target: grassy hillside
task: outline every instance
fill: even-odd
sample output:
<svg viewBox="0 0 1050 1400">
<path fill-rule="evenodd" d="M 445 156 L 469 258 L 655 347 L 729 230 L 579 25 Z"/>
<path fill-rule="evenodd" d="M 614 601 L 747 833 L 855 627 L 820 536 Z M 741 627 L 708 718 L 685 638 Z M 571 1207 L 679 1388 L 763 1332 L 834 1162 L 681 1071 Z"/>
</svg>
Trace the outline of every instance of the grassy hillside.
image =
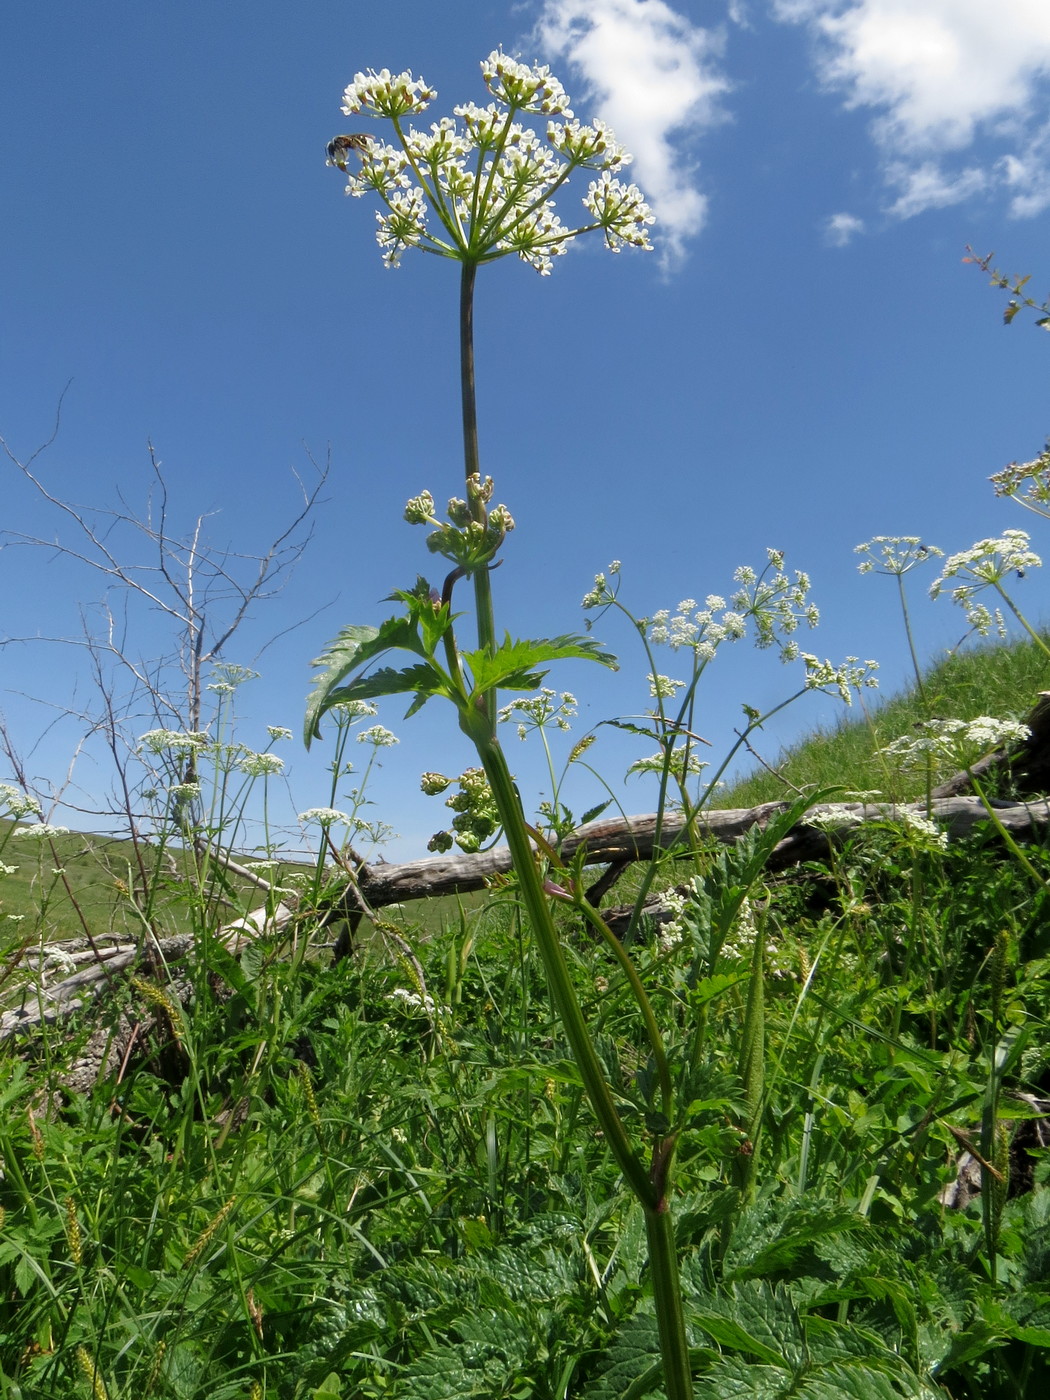
<svg viewBox="0 0 1050 1400">
<path fill-rule="evenodd" d="M 965 719 L 985 714 L 1023 719 L 1042 689 L 1050 688 L 1050 663 L 1033 643 L 1025 641 L 1006 646 L 985 646 L 954 655 L 932 668 L 924 678 L 924 696 L 913 688 L 859 713 L 859 706 L 836 726 L 817 731 L 782 753 L 774 774 L 760 769 L 719 794 L 717 807 L 744 807 L 788 797 L 799 791 L 836 785 L 850 791 L 877 791 L 899 801 L 922 795 L 922 775 L 902 773 L 878 755 L 881 748 L 929 715 Z M 0 918 L 7 921 L 8 936 L 32 925 L 35 940 L 75 936 L 85 931 L 130 933 L 141 927 L 142 898 L 150 899 L 164 926 L 175 930 L 186 925 L 179 909 L 197 896 L 194 864 L 172 847 L 156 866 L 143 872 L 131 841 L 80 833 L 61 834 L 43 842 L 13 839 L 12 823 L 0 820 L 0 861 L 15 868 L 0 889 Z M 218 916 L 231 918 L 260 902 L 255 890 L 243 881 L 232 879 L 225 890 L 212 896 Z M 428 926 L 439 927 L 447 913 L 455 917 L 455 901 L 440 901 L 426 911 Z M 281 869 L 302 873 L 310 868 L 293 862 Z"/>
<path fill-rule="evenodd" d="M 915 799 L 923 794 L 923 775 L 903 773 L 878 752 L 893 739 L 908 734 L 926 718 L 972 719 L 984 715 L 1022 720 L 1034 705 L 1041 690 L 1050 689 L 1050 662 L 1036 645 L 1027 639 L 1007 645 L 987 645 L 956 653 L 930 668 L 924 677 L 922 694 L 916 686 L 873 706 L 866 699 L 864 712 L 855 700 L 854 709 L 836 725 L 813 733 L 781 753 L 773 773 L 758 769 L 719 795 L 717 807 L 744 807 L 786 798 L 796 792 L 837 785 L 851 791 L 879 791 L 889 800 Z M 950 775 L 946 772 L 934 775 L 934 782 Z"/>
</svg>

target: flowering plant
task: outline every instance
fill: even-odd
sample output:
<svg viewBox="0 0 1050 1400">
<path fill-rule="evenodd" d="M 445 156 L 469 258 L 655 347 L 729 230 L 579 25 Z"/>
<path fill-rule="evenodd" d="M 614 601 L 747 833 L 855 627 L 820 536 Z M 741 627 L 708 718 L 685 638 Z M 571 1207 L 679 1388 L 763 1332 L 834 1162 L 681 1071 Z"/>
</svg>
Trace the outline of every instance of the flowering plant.
<svg viewBox="0 0 1050 1400">
<path fill-rule="evenodd" d="M 543 276 L 576 235 L 600 229 L 613 252 L 627 245 L 649 249 L 648 228 L 654 219 L 639 189 L 623 183 L 616 175 L 631 159 L 601 120 L 586 126 L 575 119 L 563 87 L 546 66 L 526 66 L 495 50 L 480 66 L 493 101 L 484 107 L 466 102 L 424 132 L 403 125 L 403 119 L 423 113 L 437 93 L 409 72 L 392 75 L 386 69 L 357 74 L 345 91 L 342 111 L 390 120 L 394 141 L 361 133 L 336 137 L 328 145 L 328 162 L 349 174 L 347 193 L 354 196 L 376 193 L 384 207 L 378 214 L 377 239 L 387 266 L 396 267 L 408 247 L 477 265 L 514 252 Z M 588 218 L 576 227 L 563 226 L 553 199 L 576 170 L 595 172 L 582 201 Z M 548 116 L 544 140 L 516 118 L 522 115 Z M 357 169 L 347 168 L 352 154 L 360 158 Z"/>
</svg>

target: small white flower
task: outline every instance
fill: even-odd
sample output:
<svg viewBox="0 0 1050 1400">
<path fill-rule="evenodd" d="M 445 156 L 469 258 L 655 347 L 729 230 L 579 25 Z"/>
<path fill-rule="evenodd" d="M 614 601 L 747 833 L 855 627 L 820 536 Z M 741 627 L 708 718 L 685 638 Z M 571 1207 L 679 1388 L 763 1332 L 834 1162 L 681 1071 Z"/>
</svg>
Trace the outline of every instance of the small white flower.
<svg viewBox="0 0 1050 1400">
<path fill-rule="evenodd" d="M 377 748 L 391 746 L 399 743 L 399 739 L 390 731 L 381 725 L 374 725 L 357 735 L 357 743 L 370 743 Z"/>
<path fill-rule="evenodd" d="M 247 775 L 252 777 L 278 775 L 282 773 L 284 768 L 284 760 L 275 754 L 264 752 L 256 753 L 248 752 L 239 756 L 237 760 L 237 767 Z"/>
<path fill-rule="evenodd" d="M 396 988 L 389 995 L 391 1000 L 400 1003 L 406 1010 L 421 1011 L 432 1019 L 436 1012 L 436 1006 L 434 1000 L 429 994 L 422 996 L 417 992 L 402 988 Z"/>
<path fill-rule="evenodd" d="M 516 699 L 500 709 L 497 714 L 497 720 L 503 724 L 518 719 L 517 732 L 520 740 L 524 740 L 530 730 L 538 730 L 552 723 L 561 731 L 567 731 L 572 727 L 570 721 L 576 712 L 578 704 L 575 696 L 569 692 L 563 692 L 559 695 L 553 689 L 544 687 L 535 695 Z"/>
<path fill-rule="evenodd" d="M 650 695 L 654 698 L 661 699 L 673 699 L 679 689 L 684 688 L 687 683 L 681 680 L 674 679 L 661 674 L 654 674 L 650 673 L 647 677 Z"/>
<path fill-rule="evenodd" d="M 938 719 L 923 722 L 917 726 L 918 734 L 899 737 L 879 751 L 898 760 L 903 767 L 925 764 L 928 756 L 964 767 L 997 747 L 1011 747 L 1028 739 L 1031 731 L 1022 723 L 982 715 L 974 720 Z"/>
<path fill-rule="evenodd" d="M 948 835 L 932 821 L 909 809 L 905 808 L 899 812 L 899 819 L 905 827 L 921 839 L 922 843 L 930 847 L 942 850 L 946 850 L 948 846 Z"/>
<path fill-rule="evenodd" d="M 40 814 L 40 803 L 35 799 L 25 794 L 15 786 L 5 783 L 0 783 L 0 807 L 6 808 L 6 814 L 14 819 L 18 819 L 31 814 Z"/>
<path fill-rule="evenodd" d="M 60 835 L 68 834 L 69 828 L 55 825 L 45 822 L 40 822 L 18 827 L 13 830 L 12 835 L 15 838 L 44 839 Z"/>
<path fill-rule="evenodd" d="M 44 958 L 44 966 L 52 968 L 61 974 L 67 976 L 76 971 L 76 962 L 68 952 L 59 948 L 52 948 Z"/>
<path fill-rule="evenodd" d="M 154 729 L 140 736 L 138 744 L 152 754 L 159 755 L 166 753 L 198 753 L 210 743 L 210 738 L 206 733 L 198 731 L 176 731 L 164 729 Z"/>
<path fill-rule="evenodd" d="M 271 742 L 290 740 L 293 738 L 293 732 L 290 728 L 275 726 L 267 726 L 267 731 Z"/>
<path fill-rule="evenodd" d="M 319 807 L 309 809 L 298 814 L 297 820 L 303 825 L 316 824 L 326 827 L 338 823 L 348 824 L 352 821 L 349 815 L 337 809 L 329 807 Z"/>
<path fill-rule="evenodd" d="M 668 762 L 667 754 L 662 750 L 647 757 L 637 760 L 628 767 L 627 774 L 640 773 L 654 773 L 660 776 L 665 770 L 665 765 L 670 776 L 681 781 L 688 775 L 698 775 L 710 764 L 699 759 L 694 748 L 683 742 L 675 747 Z"/>
<path fill-rule="evenodd" d="M 946 581 L 953 578 L 962 578 L 970 582 L 953 591 L 953 598 L 962 603 L 964 590 L 968 597 L 980 588 L 998 584 L 1010 573 L 1024 574 L 1028 569 L 1040 567 L 1042 560 L 1029 547 L 1029 534 L 1020 530 L 1006 530 L 1001 537 L 981 540 L 971 547 L 948 558 L 939 577 L 931 586 L 930 593 L 935 598 L 940 595 Z"/>
<path fill-rule="evenodd" d="M 337 723 L 349 723 L 356 719 L 366 717 L 374 717 L 377 713 L 377 708 L 373 703 L 360 700 L 346 700 L 332 706 L 330 713 L 334 715 Z"/>
<path fill-rule="evenodd" d="M 878 682 L 874 674 L 878 667 L 877 661 L 867 660 L 861 664 L 856 656 L 847 656 L 839 666 L 835 666 L 828 660 L 821 661 L 815 655 L 801 653 L 806 669 L 805 688 L 830 693 L 835 690 L 846 705 L 852 705 L 852 690 L 859 691 L 863 688 L 877 688 Z"/>
<path fill-rule="evenodd" d="M 421 79 L 415 80 L 409 70 L 394 76 L 385 68 L 377 72 L 371 69 L 366 73 L 356 73 L 354 82 L 345 89 L 342 110 L 348 116 L 370 108 L 374 114 L 387 117 L 399 117 L 424 110 L 437 93 Z"/>
<path fill-rule="evenodd" d="M 858 566 L 859 573 L 874 572 L 902 576 L 921 563 L 933 558 L 943 556 L 943 551 L 934 546 L 924 544 L 919 536 L 876 536 L 871 540 L 856 546 L 854 552 L 866 556 Z"/>
<path fill-rule="evenodd" d="M 176 805 L 180 805 L 197 801 L 201 796 L 201 783 L 194 781 L 171 785 L 168 789 L 169 796 Z"/>
</svg>

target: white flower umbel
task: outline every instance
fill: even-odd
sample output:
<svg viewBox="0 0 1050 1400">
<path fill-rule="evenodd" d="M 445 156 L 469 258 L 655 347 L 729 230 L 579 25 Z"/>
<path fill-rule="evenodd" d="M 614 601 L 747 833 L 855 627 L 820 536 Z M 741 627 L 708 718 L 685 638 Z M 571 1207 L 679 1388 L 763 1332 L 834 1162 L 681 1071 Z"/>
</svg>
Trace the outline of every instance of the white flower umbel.
<svg viewBox="0 0 1050 1400">
<path fill-rule="evenodd" d="M 414 248 L 474 265 L 514 253 L 543 275 L 550 273 L 554 261 L 579 234 L 600 230 L 612 252 L 627 246 L 649 249 L 653 216 L 640 191 L 615 176 L 631 160 L 604 123 L 582 124 L 574 118 L 565 90 L 546 66 L 521 64 L 497 50 L 481 63 L 482 75 L 493 101 L 483 107 L 466 102 L 424 132 L 403 124 L 403 119 L 424 111 L 436 94 L 423 80 L 387 71 L 359 73 L 345 91 L 342 110 L 347 115 L 365 114 L 391 122 L 392 141 L 362 134 L 333 138 L 327 162 L 347 172 L 349 159 L 356 157 L 360 166 L 348 172 L 348 195 L 376 194 L 384 207 L 377 214 L 377 239 L 387 266 L 397 266 L 406 248 Z M 553 199 L 575 171 L 596 172 L 583 199 L 587 218 L 575 227 L 563 225 Z M 523 114 L 551 117 L 543 138 L 517 119 Z"/>
<path fill-rule="evenodd" d="M 653 645 L 667 645 L 671 650 L 692 649 L 699 663 L 710 661 L 721 644 L 742 639 L 751 631 L 759 649 L 777 645 L 782 660 L 793 661 L 801 653 L 792 636 L 804 622 L 810 629 L 819 623 L 819 610 L 809 600 L 810 579 L 807 574 L 796 570 L 793 577 L 785 573 L 783 551 L 768 549 L 766 566 L 760 572 L 748 566 L 738 567 L 733 576 L 739 586 L 727 606 L 724 598 L 716 594 L 708 595 L 701 609 L 693 598 L 682 599 L 673 615 L 669 609 L 660 609 L 644 622 L 647 639 Z M 615 595 L 608 587 L 603 574 L 597 576 L 593 590 L 584 597 L 584 608 L 600 607 L 614 600 Z"/>
<path fill-rule="evenodd" d="M 1035 513 L 1050 519 L 1050 442 L 1037 458 L 1022 464 L 1013 463 L 990 477 L 996 495 L 1009 497 Z"/>
<path fill-rule="evenodd" d="M 370 744 L 377 748 L 392 746 L 400 742 L 396 735 L 381 725 L 374 725 L 357 735 L 357 742 Z"/>
<path fill-rule="evenodd" d="M 884 574 L 902 576 L 918 565 L 934 558 L 943 556 L 943 551 L 934 546 L 923 543 L 920 537 L 876 536 L 871 540 L 856 546 L 854 552 L 865 556 L 858 566 L 858 571 L 862 573 L 876 572 Z"/>
<path fill-rule="evenodd" d="M 524 741 L 531 730 L 540 730 L 552 724 L 561 731 L 569 731 L 579 703 L 571 692 L 563 692 L 559 695 L 552 688 L 544 687 L 535 695 L 516 699 L 500 709 L 497 714 L 497 719 L 501 724 L 517 720 L 517 733 L 519 740 Z"/>
<path fill-rule="evenodd" d="M 918 725 L 916 734 L 897 738 L 879 752 L 894 759 L 904 768 L 923 766 L 929 757 L 966 769 L 986 754 L 999 747 L 1011 747 L 1026 740 L 1031 732 L 1025 724 L 1013 720 L 982 716 L 972 720 L 934 719 Z"/>
<path fill-rule="evenodd" d="M 164 729 L 155 729 L 141 735 L 139 741 L 140 747 L 155 755 L 167 753 L 184 754 L 198 753 L 211 743 L 209 734 L 199 731 L 175 731 Z"/>
<path fill-rule="evenodd" d="M 68 834 L 69 828 L 55 825 L 45 822 L 39 822 L 15 828 L 11 835 L 15 838 L 27 838 L 31 840 L 41 840 L 60 835 Z"/>
<path fill-rule="evenodd" d="M 0 808 L 6 816 L 16 819 L 32 814 L 39 815 L 40 811 L 40 803 L 34 798 L 22 792 L 19 788 L 7 783 L 0 783 Z"/>
<path fill-rule="evenodd" d="M 298 821 L 303 825 L 317 824 L 323 827 L 327 827 L 337 824 L 350 824 L 353 819 L 350 815 L 340 810 L 329 807 L 318 807 L 309 809 L 298 814 Z"/>
<path fill-rule="evenodd" d="M 237 768 L 250 777 L 269 776 L 280 775 L 284 769 L 284 760 L 277 755 L 267 752 L 249 752 L 241 753 L 237 760 Z"/>
<path fill-rule="evenodd" d="M 955 580 L 949 594 L 953 601 L 962 607 L 973 629 L 980 635 L 986 636 L 994 624 L 1001 635 L 1005 635 L 1005 625 L 1002 614 L 997 608 L 993 613 L 979 598 L 979 594 L 990 587 L 996 591 L 1030 632 L 1006 591 L 1004 583 L 1011 575 L 1022 580 L 1029 569 L 1041 567 L 1042 559 L 1029 548 L 1029 534 L 1020 530 L 1006 530 L 1002 536 L 989 538 L 979 541 L 969 549 L 950 556 L 929 591 L 935 599 Z"/>
<path fill-rule="evenodd" d="M 867 688 L 877 688 L 878 682 L 874 674 L 878 667 L 878 661 L 868 660 L 862 663 L 854 656 L 847 656 L 844 662 L 836 666 L 828 660 L 822 660 L 812 654 L 801 654 L 806 670 L 805 689 L 818 690 L 828 694 L 835 693 L 849 706 L 852 702 L 852 691 Z"/>
<path fill-rule="evenodd" d="M 659 674 L 650 673 L 647 678 L 651 697 L 661 699 L 674 699 L 678 691 L 686 686 L 687 682 Z"/>
<path fill-rule="evenodd" d="M 684 782 L 687 776 L 700 774 L 710 764 L 699 759 L 693 746 L 686 743 L 675 744 L 669 756 L 664 749 L 645 758 L 637 760 L 628 767 L 627 774 L 642 773 L 650 773 L 661 775 L 666 771 L 670 776 L 680 782 Z"/>
</svg>

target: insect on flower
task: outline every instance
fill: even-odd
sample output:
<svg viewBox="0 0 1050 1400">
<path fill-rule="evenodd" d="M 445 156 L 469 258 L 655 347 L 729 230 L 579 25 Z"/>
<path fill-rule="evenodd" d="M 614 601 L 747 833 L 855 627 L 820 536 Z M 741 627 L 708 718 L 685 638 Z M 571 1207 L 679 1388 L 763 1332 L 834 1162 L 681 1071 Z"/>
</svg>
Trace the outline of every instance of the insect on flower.
<svg viewBox="0 0 1050 1400">
<path fill-rule="evenodd" d="M 327 163 L 340 169 L 345 172 L 347 168 L 347 156 L 350 151 L 356 150 L 360 152 L 366 150 L 373 138 L 368 133 L 353 133 L 335 136 L 327 145 Z"/>
</svg>

